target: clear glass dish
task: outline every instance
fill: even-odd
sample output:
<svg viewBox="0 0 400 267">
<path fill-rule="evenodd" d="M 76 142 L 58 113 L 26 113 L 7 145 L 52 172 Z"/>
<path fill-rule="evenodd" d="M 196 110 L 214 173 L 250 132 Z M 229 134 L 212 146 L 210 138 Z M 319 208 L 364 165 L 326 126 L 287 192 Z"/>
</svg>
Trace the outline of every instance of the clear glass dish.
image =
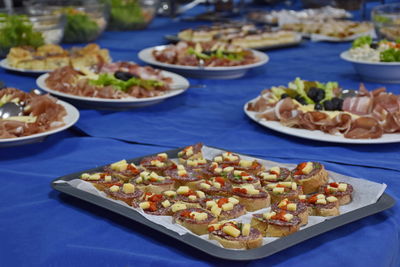
<svg viewBox="0 0 400 267">
<path fill-rule="evenodd" d="M 371 16 L 373 23 L 374 21 L 375 28 L 379 38 L 394 41 L 400 40 L 400 3 L 392 4 L 382 5 L 375 7 L 372 11 Z"/>
</svg>

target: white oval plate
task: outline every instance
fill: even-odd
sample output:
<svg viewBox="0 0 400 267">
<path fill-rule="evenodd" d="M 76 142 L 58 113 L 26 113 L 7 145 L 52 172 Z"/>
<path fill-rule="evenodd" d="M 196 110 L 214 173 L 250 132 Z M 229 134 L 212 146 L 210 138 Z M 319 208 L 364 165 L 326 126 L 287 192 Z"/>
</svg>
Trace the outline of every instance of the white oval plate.
<svg viewBox="0 0 400 267">
<path fill-rule="evenodd" d="M 78 121 L 79 117 L 79 111 L 75 107 L 70 104 L 60 100 L 56 102 L 64 107 L 67 113 L 63 119 L 64 125 L 58 128 L 48 131 L 40 133 L 27 136 L 12 138 L 0 139 L 0 147 L 4 147 L 15 146 L 33 143 L 42 141 L 46 136 L 60 132 L 67 129 L 73 125 Z"/>
<path fill-rule="evenodd" d="M 7 59 L 4 59 L 0 61 L 0 67 L 1 67 L 7 70 L 11 71 L 24 73 L 31 74 L 41 74 L 53 71 L 51 70 L 38 70 L 22 69 L 9 66 L 8 63 Z"/>
<path fill-rule="evenodd" d="M 141 60 L 151 65 L 155 66 L 175 72 L 179 73 L 183 75 L 196 78 L 215 79 L 232 79 L 242 77 L 249 69 L 254 68 L 261 66 L 265 64 L 269 61 L 269 57 L 265 53 L 251 49 L 251 51 L 261 60 L 252 64 L 238 66 L 226 67 L 203 67 L 191 66 L 177 65 L 160 62 L 156 60 L 152 54 L 152 51 L 155 49 L 160 50 L 165 48 L 169 45 L 162 45 L 148 48 L 141 50 L 138 55 Z"/>
<path fill-rule="evenodd" d="M 373 62 L 361 60 L 357 60 L 350 57 L 348 51 L 345 51 L 340 54 L 340 57 L 344 60 L 352 63 L 355 70 L 364 80 L 381 83 L 400 83 L 400 62 Z"/>
<path fill-rule="evenodd" d="M 186 91 L 189 87 L 189 81 L 183 77 L 177 74 L 165 71 L 162 71 L 161 74 L 166 77 L 171 77 L 172 79 L 171 90 L 160 96 L 145 98 L 136 98 L 132 97 L 119 99 L 111 99 L 92 97 L 87 97 L 74 95 L 54 90 L 48 88 L 45 82 L 49 74 L 44 74 L 38 77 L 36 81 L 37 85 L 43 90 L 66 100 L 69 102 L 82 106 L 98 109 L 127 109 L 141 107 L 155 104 L 160 102 L 166 99 L 180 94 Z"/>
<path fill-rule="evenodd" d="M 255 116 L 259 113 L 257 112 L 248 111 L 247 107 L 250 102 L 255 102 L 259 97 L 251 100 L 244 105 L 244 111 L 246 115 L 254 121 L 267 128 L 275 131 L 293 136 L 313 140 L 327 142 L 339 143 L 356 144 L 374 144 L 393 143 L 400 142 L 400 134 L 385 134 L 381 137 L 376 139 L 351 139 L 343 137 L 343 135 L 334 135 L 328 134 L 318 130 L 313 131 L 309 130 L 303 129 L 292 128 L 284 126 L 279 122 L 275 121 L 268 121 L 264 119 L 260 119 Z"/>
</svg>

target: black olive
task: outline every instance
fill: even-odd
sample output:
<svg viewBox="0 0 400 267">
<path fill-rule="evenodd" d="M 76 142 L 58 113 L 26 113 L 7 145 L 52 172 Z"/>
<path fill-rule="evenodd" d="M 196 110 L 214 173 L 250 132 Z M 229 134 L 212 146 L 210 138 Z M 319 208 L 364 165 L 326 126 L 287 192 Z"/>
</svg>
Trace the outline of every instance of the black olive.
<svg viewBox="0 0 400 267">
<path fill-rule="evenodd" d="M 299 103 L 303 105 L 307 105 L 307 103 L 304 97 L 302 97 L 299 95 L 298 94 L 295 98 Z"/>
<path fill-rule="evenodd" d="M 379 46 L 380 45 L 376 42 L 374 42 L 370 44 L 370 47 L 373 49 L 377 49 Z"/>
<path fill-rule="evenodd" d="M 312 99 L 314 99 L 315 95 L 316 96 L 319 89 L 314 87 L 313 87 L 309 88 L 309 89 L 307 93 L 307 96 Z"/>
<path fill-rule="evenodd" d="M 319 103 L 316 103 L 314 107 L 315 110 L 322 110 L 323 109 L 323 105 Z"/>
<path fill-rule="evenodd" d="M 342 110 L 343 103 L 343 99 L 342 99 L 335 97 L 336 98 L 332 98 L 331 101 L 336 111 L 337 110 Z"/>
<path fill-rule="evenodd" d="M 289 97 L 289 95 L 285 93 L 284 93 L 279 97 L 282 99 Z"/>
<path fill-rule="evenodd" d="M 211 56 L 213 53 L 213 51 L 202 51 L 202 54 L 204 54 L 208 56 Z"/>
<path fill-rule="evenodd" d="M 114 76 L 115 78 L 123 81 L 127 81 L 132 78 L 137 76 L 129 72 L 117 71 L 114 74 Z"/>
<path fill-rule="evenodd" d="M 323 89 L 319 89 L 317 92 L 317 94 L 315 98 L 313 99 L 315 102 L 319 102 L 323 100 L 325 97 L 325 91 Z"/>
<path fill-rule="evenodd" d="M 324 108 L 326 110 L 331 111 L 335 110 L 335 106 L 331 100 L 327 100 L 323 102 Z"/>
</svg>

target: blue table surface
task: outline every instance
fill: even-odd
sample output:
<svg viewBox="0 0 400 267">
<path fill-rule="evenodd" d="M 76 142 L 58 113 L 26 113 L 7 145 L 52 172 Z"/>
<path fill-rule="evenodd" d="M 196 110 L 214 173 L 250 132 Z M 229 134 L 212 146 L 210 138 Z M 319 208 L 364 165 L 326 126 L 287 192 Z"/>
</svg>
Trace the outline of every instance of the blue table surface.
<svg viewBox="0 0 400 267">
<path fill-rule="evenodd" d="M 313 43 L 307 41 L 297 47 L 267 51 L 271 61 L 267 65 L 251 71 L 242 78 L 233 80 L 211 80 L 189 79 L 192 84 L 203 85 L 153 106 L 126 111 L 101 111 L 80 109 L 81 117 L 78 123 L 69 130 L 51 136 L 41 143 L 0 149 L 0 178 L 3 184 L 0 190 L 0 266 L 133 266 L 150 265 L 173 266 L 244 265 L 236 262 L 217 259 L 175 241 L 161 234 L 113 213 L 71 197 L 59 193 L 51 189 L 50 182 L 57 177 L 127 158 L 142 156 L 198 142 L 280 162 L 299 162 L 305 160 L 317 160 L 322 162 L 331 170 L 355 177 L 360 177 L 388 185 L 386 192 L 398 200 L 400 192 L 400 144 L 372 145 L 343 145 L 307 140 L 278 133 L 264 128 L 251 121 L 243 112 L 243 104 L 257 96 L 262 89 L 275 85 L 286 84 L 297 76 L 308 80 L 337 81 L 345 88 L 356 88 L 361 81 L 350 65 L 339 58 L 340 53 L 349 47 L 350 43 Z M 328 232 L 266 258 L 244 263 L 250 266 L 318 266 L 400 266 L 400 211 L 397 203 L 393 208 Z M 114 60 L 131 60 L 139 62 L 137 52 L 144 48 L 165 43 L 163 36 L 200 23 L 157 18 L 147 30 L 124 32 L 105 32 L 96 43 L 109 50 Z M 0 77 L 7 85 L 25 90 L 35 88 L 35 76 L 24 76 L 0 70 Z M 400 85 L 364 83 L 370 89 L 385 85 L 390 92 L 400 93 Z"/>
</svg>

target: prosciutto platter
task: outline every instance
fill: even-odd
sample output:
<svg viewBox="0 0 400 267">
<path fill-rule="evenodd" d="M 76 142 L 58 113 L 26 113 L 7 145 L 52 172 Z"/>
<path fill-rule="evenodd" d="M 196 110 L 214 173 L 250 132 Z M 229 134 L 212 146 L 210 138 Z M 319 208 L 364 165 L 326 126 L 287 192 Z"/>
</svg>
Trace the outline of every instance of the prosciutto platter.
<svg viewBox="0 0 400 267">
<path fill-rule="evenodd" d="M 260 96 L 246 103 L 245 112 L 253 119 L 267 124 L 272 122 L 279 123 L 282 128 L 304 129 L 310 135 L 310 131 L 319 131 L 325 134 L 340 137 L 336 141 L 346 139 L 367 141 L 372 139 L 377 140 L 392 135 L 391 141 L 399 141 L 400 123 L 400 96 L 387 92 L 384 87 L 369 91 L 361 84 L 358 90 L 344 90 L 335 82 L 322 83 L 315 81 L 304 81 L 298 78 L 287 86 L 274 87 L 262 91 Z M 321 141 L 330 141 L 329 136 L 324 140 L 323 135 L 319 135 Z"/>
</svg>

